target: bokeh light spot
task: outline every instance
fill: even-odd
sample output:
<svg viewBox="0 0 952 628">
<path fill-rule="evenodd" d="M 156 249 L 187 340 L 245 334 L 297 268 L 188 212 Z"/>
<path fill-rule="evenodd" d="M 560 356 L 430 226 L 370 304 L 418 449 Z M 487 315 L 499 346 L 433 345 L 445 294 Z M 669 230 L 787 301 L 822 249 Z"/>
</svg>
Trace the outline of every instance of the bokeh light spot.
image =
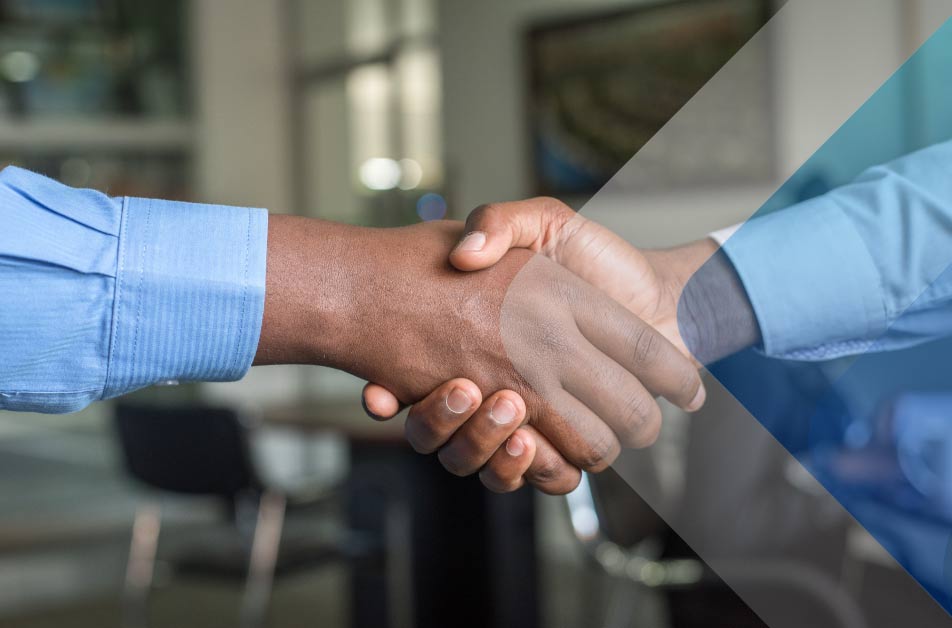
<svg viewBox="0 0 952 628">
<path fill-rule="evenodd" d="M 25 51 L 12 51 L 0 57 L 0 70 L 5 78 L 10 82 L 21 83 L 32 81 L 38 75 L 40 68 L 40 62 L 37 56 L 33 53 Z"/>
<path fill-rule="evenodd" d="M 417 212 L 420 218 L 424 221 L 428 221 L 439 220 L 445 217 L 447 210 L 447 204 L 445 200 L 441 195 L 434 193 L 428 193 L 421 196 L 417 202 Z"/>
<path fill-rule="evenodd" d="M 359 177 L 362 184 L 369 189 L 377 191 L 388 190 L 396 188 L 400 182 L 402 174 L 400 166 L 397 161 L 389 158 L 371 158 L 366 161 L 360 166 L 359 173 Z"/>
</svg>

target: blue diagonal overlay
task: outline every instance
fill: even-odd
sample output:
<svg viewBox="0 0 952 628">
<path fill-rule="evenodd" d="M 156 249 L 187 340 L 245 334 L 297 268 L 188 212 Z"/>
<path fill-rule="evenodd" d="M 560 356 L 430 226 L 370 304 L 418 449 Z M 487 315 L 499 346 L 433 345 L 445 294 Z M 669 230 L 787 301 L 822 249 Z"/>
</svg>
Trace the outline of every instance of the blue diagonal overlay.
<svg viewBox="0 0 952 628">
<path fill-rule="evenodd" d="M 852 283 L 838 287 L 842 317 L 827 317 L 845 329 L 828 347 L 795 346 L 796 335 L 823 334 L 793 311 L 785 312 L 767 303 L 759 292 L 750 294 L 753 304 L 785 324 L 782 335 L 766 327 L 764 348 L 742 352 L 708 367 L 711 373 L 948 612 L 952 606 L 952 305 L 952 152 L 952 122 L 952 22 L 945 23 L 756 213 L 753 220 L 778 212 L 816 210 L 818 222 L 786 232 L 782 250 L 798 253 L 786 260 L 788 275 L 822 273 L 826 263 L 829 275 L 848 276 Z M 874 168 L 932 146 L 928 168 L 912 169 L 916 161 L 899 162 L 893 171 Z M 773 286 L 774 291 L 801 291 L 805 300 L 825 298 L 824 284 Z M 831 225 L 846 216 L 854 231 L 836 240 L 823 230 L 826 215 Z M 875 200 L 860 187 L 845 196 L 822 197 L 832 189 L 866 184 L 878 190 Z M 754 231 L 745 225 L 724 246 L 729 255 Z M 864 302 L 871 276 L 882 294 L 881 301 Z M 846 335 L 847 318 L 865 323 L 852 338 Z M 864 198 L 880 206 L 880 214 L 865 218 Z M 909 185 L 928 194 L 908 194 Z M 947 222 L 935 217 L 947 213 Z"/>
</svg>

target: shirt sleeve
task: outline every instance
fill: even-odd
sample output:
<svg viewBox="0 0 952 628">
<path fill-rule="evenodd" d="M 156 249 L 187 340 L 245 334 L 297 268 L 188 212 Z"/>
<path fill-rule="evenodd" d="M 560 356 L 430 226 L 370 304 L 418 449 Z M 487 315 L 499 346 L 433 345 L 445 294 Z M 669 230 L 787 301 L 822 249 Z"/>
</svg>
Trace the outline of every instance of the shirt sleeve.
<svg viewBox="0 0 952 628">
<path fill-rule="evenodd" d="M 26 170 L 9 167 L 0 172 L 0 293 L 0 409 L 45 412 L 72 412 L 94 402 L 167 380 L 225 381 L 240 379 L 251 366 L 257 347 L 264 304 L 267 234 L 266 210 L 132 198 L 114 199 L 95 191 L 71 188 Z"/>
<path fill-rule="evenodd" d="M 769 356 L 805 360 L 823 360 L 866 352 L 898 349 L 952 334 L 952 206 L 952 141 L 919 151 L 894 162 L 868 170 L 853 183 L 806 202 L 748 221 L 723 242 L 723 249 L 735 267 L 753 307 L 761 332 L 764 352 Z"/>
</svg>

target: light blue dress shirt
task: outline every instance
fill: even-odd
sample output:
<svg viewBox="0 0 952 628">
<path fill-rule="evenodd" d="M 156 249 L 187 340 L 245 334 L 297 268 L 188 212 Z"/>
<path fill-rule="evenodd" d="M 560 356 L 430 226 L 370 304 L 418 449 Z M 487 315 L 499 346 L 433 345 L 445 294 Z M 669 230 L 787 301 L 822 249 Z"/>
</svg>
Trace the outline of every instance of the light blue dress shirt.
<svg viewBox="0 0 952 628">
<path fill-rule="evenodd" d="M 802 360 L 825 360 L 849 355 L 902 348 L 952 334 L 952 141 L 915 152 L 894 162 L 869 169 L 854 182 L 809 201 L 747 221 L 723 245 L 746 290 L 760 326 L 764 352 L 769 356 Z"/>
<path fill-rule="evenodd" d="M 228 381 L 241 378 L 250 367 L 257 348 L 264 303 L 267 233 L 266 210 L 131 198 L 114 199 L 93 190 L 75 189 L 22 169 L 7 166 L 0 176 L 0 409 L 47 412 L 74 412 L 96 400 L 110 398 L 166 380 Z"/>
</svg>

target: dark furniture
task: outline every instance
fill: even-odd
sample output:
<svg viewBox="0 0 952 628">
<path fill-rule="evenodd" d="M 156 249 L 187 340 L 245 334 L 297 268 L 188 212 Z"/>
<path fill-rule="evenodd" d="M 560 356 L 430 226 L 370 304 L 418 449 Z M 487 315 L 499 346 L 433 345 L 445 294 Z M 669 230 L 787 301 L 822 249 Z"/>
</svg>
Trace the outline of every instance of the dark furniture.
<svg viewBox="0 0 952 628">
<path fill-rule="evenodd" d="M 262 420 L 267 425 L 297 430 L 304 434 L 331 430 L 348 437 L 351 465 L 345 492 L 347 528 L 368 537 L 385 540 L 386 552 L 353 562 L 351 615 L 353 628 L 441 628 L 450 624 L 457 628 L 538 628 L 540 620 L 536 551 L 535 494 L 528 488 L 509 495 L 495 495 L 486 490 L 475 477 L 459 478 L 447 473 L 435 456 L 422 456 L 411 449 L 403 436 L 402 419 L 377 424 L 368 420 L 358 404 L 333 404 L 326 403 L 266 408 Z"/>
<path fill-rule="evenodd" d="M 169 561 L 176 573 L 244 580 L 240 626 L 264 626 L 274 577 L 293 571 L 375 551 L 373 542 L 349 534 L 333 543 L 306 534 L 296 539 L 282 539 L 287 508 L 300 509 L 328 506 L 333 495 L 311 495 L 303 502 L 265 485 L 257 471 L 249 448 L 248 427 L 238 413 L 232 409 L 201 406 L 157 407 L 121 403 L 116 409 L 116 429 L 128 474 L 147 487 L 171 494 L 204 496 L 220 501 L 229 530 L 218 526 L 207 535 L 193 534 Z M 152 585 L 161 521 L 158 499 L 139 508 L 134 522 L 125 582 L 124 623 L 128 626 L 148 625 L 148 597 Z"/>
</svg>

